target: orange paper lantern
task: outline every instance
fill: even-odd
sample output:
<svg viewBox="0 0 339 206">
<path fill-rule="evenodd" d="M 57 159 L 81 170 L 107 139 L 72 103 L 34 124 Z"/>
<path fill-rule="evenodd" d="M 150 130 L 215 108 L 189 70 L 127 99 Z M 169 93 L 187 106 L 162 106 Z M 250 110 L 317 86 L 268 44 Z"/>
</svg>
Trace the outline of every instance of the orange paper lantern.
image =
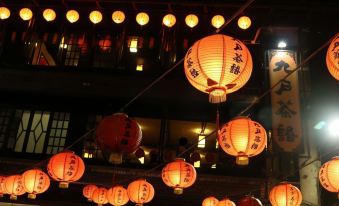
<svg viewBox="0 0 339 206">
<path fill-rule="evenodd" d="M 322 165 L 319 172 L 319 179 L 321 184 L 327 191 L 337 193 L 339 199 L 339 157 L 334 157 L 329 161 Z"/>
<path fill-rule="evenodd" d="M 43 11 L 43 16 L 45 20 L 49 22 L 55 20 L 56 16 L 56 12 L 52 9 L 48 9 L 50 8 L 46 9 Z"/>
<path fill-rule="evenodd" d="M 339 43 L 339 34 L 338 34 L 331 43 L 327 51 L 326 57 L 326 61 L 327 67 L 330 73 L 335 79 L 339 81 Z"/>
<path fill-rule="evenodd" d="M 142 206 L 144 204 L 149 202 L 153 199 L 155 191 L 154 190 L 153 186 L 145 180 L 142 179 L 134 181 L 128 185 L 127 191 L 129 199 L 138 206 Z"/>
<path fill-rule="evenodd" d="M 269 199 L 272 205 L 273 206 L 300 206 L 302 201 L 302 195 L 299 189 L 296 187 L 292 185 L 285 182 L 284 182 L 272 188 L 269 195 Z"/>
<path fill-rule="evenodd" d="M 9 18 L 11 13 L 9 9 L 6 7 L 0 7 L 0 19 L 3 20 L 8 19 Z"/>
<path fill-rule="evenodd" d="M 31 20 L 33 16 L 33 12 L 28 8 L 22 8 L 19 12 L 19 16 L 25 21 Z"/>
<path fill-rule="evenodd" d="M 219 132 L 218 130 L 218 140 L 219 144 L 224 151 L 228 154 L 236 157 L 236 163 L 239 165 L 247 165 L 249 162 L 249 157 L 255 156 L 261 153 L 265 149 L 267 142 L 267 137 L 265 129 L 258 123 L 246 117 L 238 117 L 225 124 Z"/>
<path fill-rule="evenodd" d="M 111 188 L 110 188 L 107 193 L 107 198 L 109 203 L 115 206 L 121 206 L 127 204 L 129 200 L 128 196 L 127 191 L 124 187 L 120 186 L 115 186 Z"/>
<path fill-rule="evenodd" d="M 102 204 L 106 204 L 108 203 L 107 194 L 107 190 L 108 189 L 100 187 L 102 188 L 98 188 L 93 192 L 92 197 L 93 202 L 97 203 L 98 205 L 99 206 L 104 205 Z"/>
<path fill-rule="evenodd" d="M 238 19 L 238 24 L 239 28 L 243 29 L 244 30 L 248 29 L 251 25 L 251 20 L 250 18 L 246 16 L 243 16 Z"/>
<path fill-rule="evenodd" d="M 202 203 L 202 206 L 217 206 L 219 202 L 219 200 L 212 196 L 205 198 Z"/>
<path fill-rule="evenodd" d="M 225 20 L 223 16 L 221 15 L 215 15 L 211 20 L 211 22 L 212 26 L 216 28 L 217 29 L 219 29 L 225 22 Z"/>
<path fill-rule="evenodd" d="M 113 22 L 115 22 L 117 24 L 123 23 L 125 19 L 125 15 L 123 11 L 114 11 L 112 14 L 112 18 Z"/>
<path fill-rule="evenodd" d="M 70 23 L 74 23 L 78 21 L 80 17 L 79 13 L 75 10 L 70 10 L 66 13 L 66 17 L 67 19 Z"/>
<path fill-rule="evenodd" d="M 69 151 L 65 151 L 55 155 L 51 157 L 47 166 L 48 174 L 55 180 L 60 182 L 59 187 L 62 188 L 68 188 L 69 182 L 73 182 L 79 180 L 83 175 L 85 170 L 85 166 L 83 160 L 73 152 Z"/>
<path fill-rule="evenodd" d="M 240 199 L 238 205 L 236 206 L 263 206 L 260 200 L 254 197 L 250 196 L 245 196 L 244 198 Z"/>
<path fill-rule="evenodd" d="M 89 14 L 89 18 L 90 20 L 93 24 L 97 24 L 101 22 L 103 18 L 103 16 L 101 12 L 96 10 L 94 11 L 93 11 Z"/>
<path fill-rule="evenodd" d="M 48 175 L 39 169 L 34 169 L 26 171 L 22 175 L 23 183 L 25 191 L 28 193 L 28 198 L 33 199 L 35 199 L 37 194 L 40 194 L 44 192 L 49 188 L 50 184 L 50 180 Z"/>
<path fill-rule="evenodd" d="M 190 27 L 190 28 L 194 28 L 199 22 L 199 18 L 194 14 L 190 14 L 185 17 L 185 21 L 186 25 Z"/>
<path fill-rule="evenodd" d="M 195 181 L 197 176 L 195 168 L 190 164 L 184 161 L 186 160 L 179 158 L 178 158 L 173 162 L 169 163 L 163 168 L 162 173 L 162 179 L 165 184 L 170 187 L 174 188 L 174 193 L 177 194 L 181 194 L 183 193 L 183 189 L 189 187 L 194 184 Z"/>
<path fill-rule="evenodd" d="M 83 189 L 83 196 L 86 197 L 88 202 L 92 202 L 92 197 L 94 192 L 98 187 L 96 185 L 90 184 L 91 185 L 86 185 Z"/>
<path fill-rule="evenodd" d="M 2 176 L 0 176 L 0 197 L 3 197 L 4 194 L 6 194 L 5 187 L 5 183 L 4 185 L 6 177 Z"/>
<path fill-rule="evenodd" d="M 25 191 L 23 183 L 22 176 L 20 175 L 11 175 L 13 176 L 8 176 L 5 180 L 4 184 L 5 192 L 10 195 L 10 199 L 13 200 L 17 200 L 17 196 L 22 195 L 26 192 Z"/>
<path fill-rule="evenodd" d="M 163 19 L 163 24 L 166 26 L 170 28 L 174 26 L 176 22 L 176 17 L 172 14 L 168 14 L 164 16 Z"/>
<path fill-rule="evenodd" d="M 190 48 L 186 54 L 184 62 L 185 73 L 188 80 L 196 89 L 209 94 L 209 101 L 213 103 L 218 103 L 226 101 L 226 94 L 232 93 L 244 86 L 251 76 L 253 63 L 252 62 L 252 58 L 250 53 L 246 46 L 240 41 L 229 36 L 219 34 L 215 34 L 204 38 L 198 41 Z"/>
<path fill-rule="evenodd" d="M 217 205 L 218 206 L 236 206 L 236 204 L 234 202 L 227 198 L 224 199 L 219 201 Z"/>
<path fill-rule="evenodd" d="M 146 25 L 149 21 L 149 15 L 147 13 L 143 12 L 139 13 L 138 13 L 136 17 L 136 20 L 138 24 L 142 26 Z"/>
</svg>

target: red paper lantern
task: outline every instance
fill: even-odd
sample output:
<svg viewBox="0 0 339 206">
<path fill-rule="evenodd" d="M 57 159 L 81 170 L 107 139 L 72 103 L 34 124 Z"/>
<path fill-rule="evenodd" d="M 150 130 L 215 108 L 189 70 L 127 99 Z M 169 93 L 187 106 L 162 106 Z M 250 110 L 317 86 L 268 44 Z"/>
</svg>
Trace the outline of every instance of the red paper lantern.
<svg viewBox="0 0 339 206">
<path fill-rule="evenodd" d="M 25 191 L 23 183 L 22 176 L 20 175 L 11 175 L 13 176 L 8 176 L 5 180 L 4 184 L 5 192 L 10 195 L 10 199 L 13 200 L 17 200 L 17 196 L 22 195 L 26 192 Z"/>
<path fill-rule="evenodd" d="M 118 164 L 122 163 L 122 154 L 130 154 L 134 152 L 140 145 L 142 138 L 142 132 L 140 127 L 137 122 L 131 119 L 125 114 L 119 113 L 106 117 L 100 122 L 97 128 L 96 135 L 96 139 L 99 146 L 103 151 L 110 152 L 110 161 Z"/>
<path fill-rule="evenodd" d="M 35 199 L 37 194 L 40 194 L 44 192 L 49 188 L 50 184 L 50 180 L 48 175 L 39 169 L 34 169 L 26 171 L 22 175 L 23 183 L 25 191 L 28 193 L 28 198 L 33 199 Z"/>
<path fill-rule="evenodd" d="M 169 163 L 163 168 L 162 173 L 162 179 L 165 184 L 170 187 L 174 188 L 174 193 L 177 194 L 181 194 L 183 193 L 183 189 L 189 187 L 194 184 L 197 174 L 196 176 L 196 171 L 194 167 L 190 164 L 184 161 L 186 160 L 179 158 L 173 162 Z"/>
<path fill-rule="evenodd" d="M 4 182 L 5 182 L 6 177 L 2 176 L 0 176 L 0 197 L 3 197 L 4 194 L 6 194 Z"/>
<path fill-rule="evenodd" d="M 92 202 L 92 197 L 94 192 L 98 187 L 96 185 L 90 184 L 91 185 L 86 185 L 83 189 L 83 196 L 86 197 L 88 202 Z"/>
<path fill-rule="evenodd" d="M 110 188 L 107 193 L 107 198 L 109 203 L 115 206 L 121 206 L 127 204 L 129 200 L 128 196 L 127 191 L 124 187 L 120 186 L 115 186 L 111 188 Z"/>
<path fill-rule="evenodd" d="M 98 205 L 99 206 L 103 206 L 101 205 L 106 204 L 108 203 L 107 194 L 107 190 L 108 189 L 100 187 L 102 188 L 98 188 L 93 192 L 92 197 L 93 202 L 97 203 Z"/>
<path fill-rule="evenodd" d="M 83 175 L 85 170 L 85 166 L 83 160 L 73 152 L 69 151 L 65 151 L 57 154 L 51 157 L 47 166 L 48 174 L 55 180 L 60 182 L 59 185 L 60 188 L 68 188 L 70 182 L 74 182 L 80 179 Z"/>
<path fill-rule="evenodd" d="M 232 93 L 244 86 L 251 76 L 253 64 L 251 55 L 248 49 L 241 41 L 226 35 L 216 34 L 204 38 L 198 41 L 190 48 L 186 54 L 184 62 L 185 73 L 188 80 L 196 89 L 209 94 L 209 101 L 212 103 L 218 103 L 226 101 L 226 94 Z"/>
<path fill-rule="evenodd" d="M 237 206 L 263 206 L 260 200 L 254 197 L 250 196 L 245 196 L 244 198 L 240 199 L 240 200 Z"/>
<path fill-rule="evenodd" d="M 234 202 L 227 198 L 224 199 L 219 201 L 217 205 L 218 206 L 236 206 L 236 204 Z"/>
<path fill-rule="evenodd" d="M 141 206 L 144 204 L 149 202 L 153 199 L 155 191 L 154 190 L 153 186 L 145 180 L 142 179 L 134 181 L 128 185 L 127 191 L 129 199 L 134 203 L 136 203 L 136 206 Z"/>
<path fill-rule="evenodd" d="M 339 42 L 339 34 L 338 34 L 331 43 L 327 51 L 326 60 L 327 67 L 331 75 L 337 80 L 339 80 L 339 46 L 338 48 Z"/>
<path fill-rule="evenodd" d="M 219 144 L 224 151 L 230 155 L 236 156 L 236 163 L 239 165 L 247 165 L 249 162 L 249 157 L 255 156 L 261 153 L 265 149 L 267 141 L 267 137 L 265 129 L 258 123 L 246 117 L 238 117 L 225 124 L 222 128 L 218 133 L 218 140 Z"/>
<path fill-rule="evenodd" d="M 202 203 L 202 206 L 217 206 L 219 202 L 219 200 L 212 196 L 205 198 Z"/>
<path fill-rule="evenodd" d="M 110 37 L 107 37 L 104 39 L 99 40 L 98 44 L 100 49 L 105 52 L 106 51 L 110 50 L 112 43 L 110 39 L 108 38 Z"/>
<path fill-rule="evenodd" d="M 302 201 L 302 195 L 299 189 L 296 187 L 292 185 L 285 182 L 284 182 L 272 188 L 269 195 L 269 199 L 272 205 L 273 206 L 300 206 Z"/>
<path fill-rule="evenodd" d="M 339 157 L 334 157 L 329 161 L 323 164 L 320 169 L 319 174 L 319 179 L 321 184 L 327 191 L 337 193 L 339 199 Z"/>
</svg>

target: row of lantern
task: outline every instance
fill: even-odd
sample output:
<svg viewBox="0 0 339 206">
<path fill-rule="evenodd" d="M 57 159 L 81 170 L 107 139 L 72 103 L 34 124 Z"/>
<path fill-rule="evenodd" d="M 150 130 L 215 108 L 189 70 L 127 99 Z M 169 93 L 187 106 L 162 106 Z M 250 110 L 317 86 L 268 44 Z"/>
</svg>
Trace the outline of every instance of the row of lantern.
<svg viewBox="0 0 339 206">
<path fill-rule="evenodd" d="M 185 17 L 185 22 L 188 27 L 193 28 L 198 25 L 199 19 L 197 15 L 194 14 L 190 14 Z M 124 22 L 126 17 L 124 11 L 117 10 L 112 13 L 112 19 L 116 24 L 120 24 Z M 97 24 L 101 22 L 103 18 L 102 12 L 95 10 L 90 12 L 89 19 L 93 24 Z M 243 16 L 238 19 L 238 27 L 244 30 L 248 29 L 251 25 L 251 19 L 247 16 Z M 66 14 L 66 19 L 71 23 L 75 23 L 80 19 L 80 15 L 78 11 L 74 10 L 69 10 Z M 43 11 L 43 16 L 45 20 L 49 22 L 55 20 L 57 14 L 52 8 L 48 8 Z M 141 12 L 136 15 L 136 22 L 142 26 L 146 25 L 149 21 L 149 16 L 146 12 Z M 216 28 L 220 28 L 225 22 L 225 18 L 221 15 L 216 15 L 211 19 L 211 24 Z M 176 17 L 172 14 L 168 14 L 163 17 L 163 24 L 168 27 L 173 27 L 176 22 Z M 25 21 L 29 20 L 33 17 L 33 13 L 31 9 L 27 8 L 22 8 L 19 12 L 20 17 Z M 9 9 L 5 7 L 0 7 L 0 19 L 4 20 L 5 19 L 9 18 L 11 14 Z"/>
</svg>

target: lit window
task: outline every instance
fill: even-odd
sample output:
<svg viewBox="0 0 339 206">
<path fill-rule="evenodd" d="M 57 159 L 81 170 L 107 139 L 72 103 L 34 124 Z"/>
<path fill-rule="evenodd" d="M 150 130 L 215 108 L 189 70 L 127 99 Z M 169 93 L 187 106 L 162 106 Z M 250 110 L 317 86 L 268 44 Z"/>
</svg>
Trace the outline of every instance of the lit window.
<svg viewBox="0 0 339 206">
<path fill-rule="evenodd" d="M 216 164 L 214 164 L 210 167 L 213 169 L 216 169 Z"/>
<path fill-rule="evenodd" d="M 218 149 L 219 148 L 218 139 L 216 142 L 215 148 Z"/>
<path fill-rule="evenodd" d="M 83 157 L 89 159 L 93 158 L 93 154 L 86 152 L 83 154 Z"/>
<path fill-rule="evenodd" d="M 196 168 L 200 168 L 200 161 L 196 161 L 195 163 L 194 161 L 194 167 Z"/>
<path fill-rule="evenodd" d="M 130 47 L 130 52 L 132 53 L 136 53 L 138 49 L 138 38 L 132 38 L 130 42 L 129 49 Z"/>
<path fill-rule="evenodd" d="M 207 136 L 203 135 L 199 135 L 198 137 L 199 143 L 198 144 L 198 148 L 205 148 L 205 144 L 206 142 L 205 137 Z"/>
<path fill-rule="evenodd" d="M 143 65 L 142 64 L 138 64 L 136 68 L 136 71 L 143 71 Z"/>
<path fill-rule="evenodd" d="M 144 164 L 145 158 L 146 157 L 140 157 L 139 160 L 141 164 Z"/>
</svg>

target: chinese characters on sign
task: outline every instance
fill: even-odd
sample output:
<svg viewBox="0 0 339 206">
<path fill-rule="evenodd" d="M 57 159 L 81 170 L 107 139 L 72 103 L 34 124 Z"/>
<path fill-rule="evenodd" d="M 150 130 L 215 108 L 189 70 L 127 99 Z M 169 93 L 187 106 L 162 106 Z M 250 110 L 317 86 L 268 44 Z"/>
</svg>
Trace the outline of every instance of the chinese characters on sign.
<svg viewBox="0 0 339 206">
<path fill-rule="evenodd" d="M 273 138 L 277 145 L 282 148 L 286 152 L 292 152 L 297 149 L 297 148 L 301 142 L 301 135 L 302 137 L 301 128 L 300 111 L 299 98 L 299 94 L 298 73 L 296 72 L 290 75 L 287 79 L 283 79 L 286 75 L 291 73 L 296 67 L 296 53 L 292 51 L 270 50 L 268 54 L 269 58 L 269 69 L 271 86 L 278 84 L 276 88 L 271 92 L 272 114 L 272 120 Z"/>
</svg>

